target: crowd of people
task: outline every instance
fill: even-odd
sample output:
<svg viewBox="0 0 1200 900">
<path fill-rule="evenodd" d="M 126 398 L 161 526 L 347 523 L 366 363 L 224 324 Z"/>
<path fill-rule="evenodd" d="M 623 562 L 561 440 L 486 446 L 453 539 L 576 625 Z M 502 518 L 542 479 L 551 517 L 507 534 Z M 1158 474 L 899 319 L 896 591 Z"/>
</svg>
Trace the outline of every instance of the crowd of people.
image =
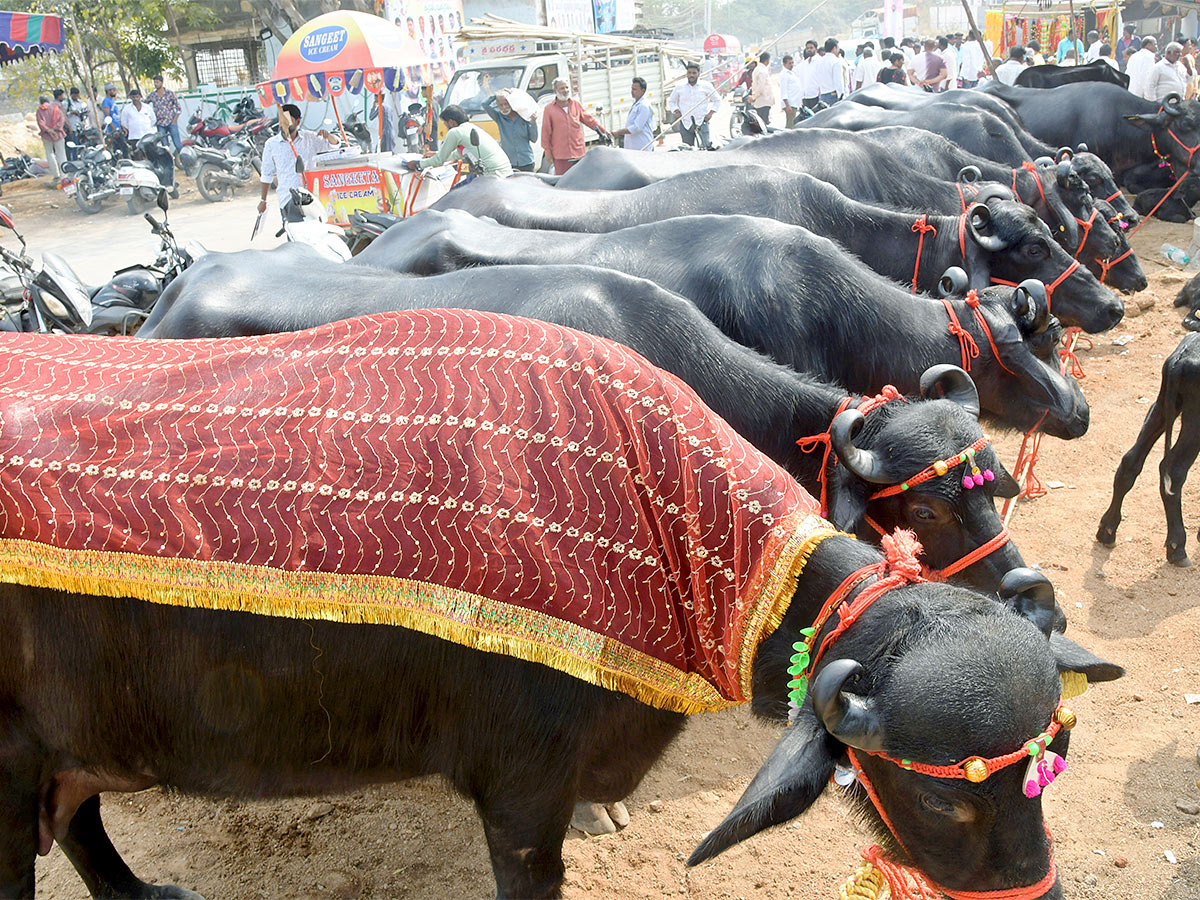
<svg viewBox="0 0 1200 900">
<path fill-rule="evenodd" d="M 139 88 L 135 87 L 128 92 L 128 102 L 121 107 L 117 101 L 117 88 L 111 83 L 105 85 L 104 96 L 98 103 L 105 137 L 119 153 L 127 153 L 130 142 L 134 143 L 146 134 L 157 131 L 170 139 L 177 151 L 182 146 L 178 123 L 181 108 L 176 93 L 166 88 L 162 73 L 153 77 L 154 88 L 145 104 Z M 54 178 L 60 178 L 62 163 L 78 158 L 79 147 L 86 143 L 86 130 L 98 127 L 92 118 L 92 107 L 83 98 L 79 87 L 71 87 L 69 93 L 60 88 L 39 97 L 36 119 L 49 171 Z"/>
</svg>

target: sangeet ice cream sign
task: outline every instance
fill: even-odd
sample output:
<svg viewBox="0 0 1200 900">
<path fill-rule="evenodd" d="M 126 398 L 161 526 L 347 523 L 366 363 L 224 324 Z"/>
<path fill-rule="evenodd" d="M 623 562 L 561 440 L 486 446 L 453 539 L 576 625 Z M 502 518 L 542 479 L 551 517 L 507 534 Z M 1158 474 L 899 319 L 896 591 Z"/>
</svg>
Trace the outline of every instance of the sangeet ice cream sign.
<svg viewBox="0 0 1200 900">
<path fill-rule="evenodd" d="M 330 25 L 315 30 L 303 38 L 300 43 L 299 52 L 304 60 L 311 63 L 324 63 L 331 60 L 346 47 L 349 40 L 349 34 L 345 27 L 338 25 Z"/>
</svg>

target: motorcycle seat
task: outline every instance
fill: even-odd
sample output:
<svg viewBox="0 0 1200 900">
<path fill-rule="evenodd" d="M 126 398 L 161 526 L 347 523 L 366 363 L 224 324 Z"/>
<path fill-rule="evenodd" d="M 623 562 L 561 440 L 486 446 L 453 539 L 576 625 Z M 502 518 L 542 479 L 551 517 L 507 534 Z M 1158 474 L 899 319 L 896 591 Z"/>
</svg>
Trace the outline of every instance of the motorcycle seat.
<svg viewBox="0 0 1200 900">
<path fill-rule="evenodd" d="M 385 229 L 401 221 L 401 217 L 389 213 L 369 212 L 359 212 L 354 215 L 365 222 L 379 226 Z"/>
</svg>

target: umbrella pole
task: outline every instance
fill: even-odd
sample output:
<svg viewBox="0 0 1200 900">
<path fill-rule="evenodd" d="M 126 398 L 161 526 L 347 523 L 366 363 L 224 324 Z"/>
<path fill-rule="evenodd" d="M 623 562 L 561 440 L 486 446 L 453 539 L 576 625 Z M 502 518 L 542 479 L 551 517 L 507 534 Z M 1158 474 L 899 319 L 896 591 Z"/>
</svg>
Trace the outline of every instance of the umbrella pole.
<svg viewBox="0 0 1200 900">
<path fill-rule="evenodd" d="M 383 146 L 382 139 L 384 114 L 383 116 L 384 91 L 382 90 L 376 95 L 378 104 L 378 116 L 379 152 L 383 153 Z"/>
<path fill-rule="evenodd" d="M 349 142 L 343 127 L 337 107 L 335 95 L 330 97 L 338 126 L 342 139 L 344 145 L 348 146 Z"/>
</svg>

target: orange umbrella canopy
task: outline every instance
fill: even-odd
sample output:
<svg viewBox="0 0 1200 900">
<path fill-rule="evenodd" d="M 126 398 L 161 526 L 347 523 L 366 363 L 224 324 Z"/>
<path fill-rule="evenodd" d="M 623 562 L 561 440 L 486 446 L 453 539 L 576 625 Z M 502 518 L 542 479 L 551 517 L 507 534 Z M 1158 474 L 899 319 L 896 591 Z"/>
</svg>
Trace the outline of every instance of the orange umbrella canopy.
<svg viewBox="0 0 1200 900">
<path fill-rule="evenodd" d="M 360 69 L 401 68 L 420 65 L 427 61 L 415 41 L 389 21 L 377 16 L 351 11 L 336 11 L 318 17 L 304 24 L 286 42 L 276 62 L 272 75 L 273 81 L 306 76 L 310 74 Z"/>
</svg>

